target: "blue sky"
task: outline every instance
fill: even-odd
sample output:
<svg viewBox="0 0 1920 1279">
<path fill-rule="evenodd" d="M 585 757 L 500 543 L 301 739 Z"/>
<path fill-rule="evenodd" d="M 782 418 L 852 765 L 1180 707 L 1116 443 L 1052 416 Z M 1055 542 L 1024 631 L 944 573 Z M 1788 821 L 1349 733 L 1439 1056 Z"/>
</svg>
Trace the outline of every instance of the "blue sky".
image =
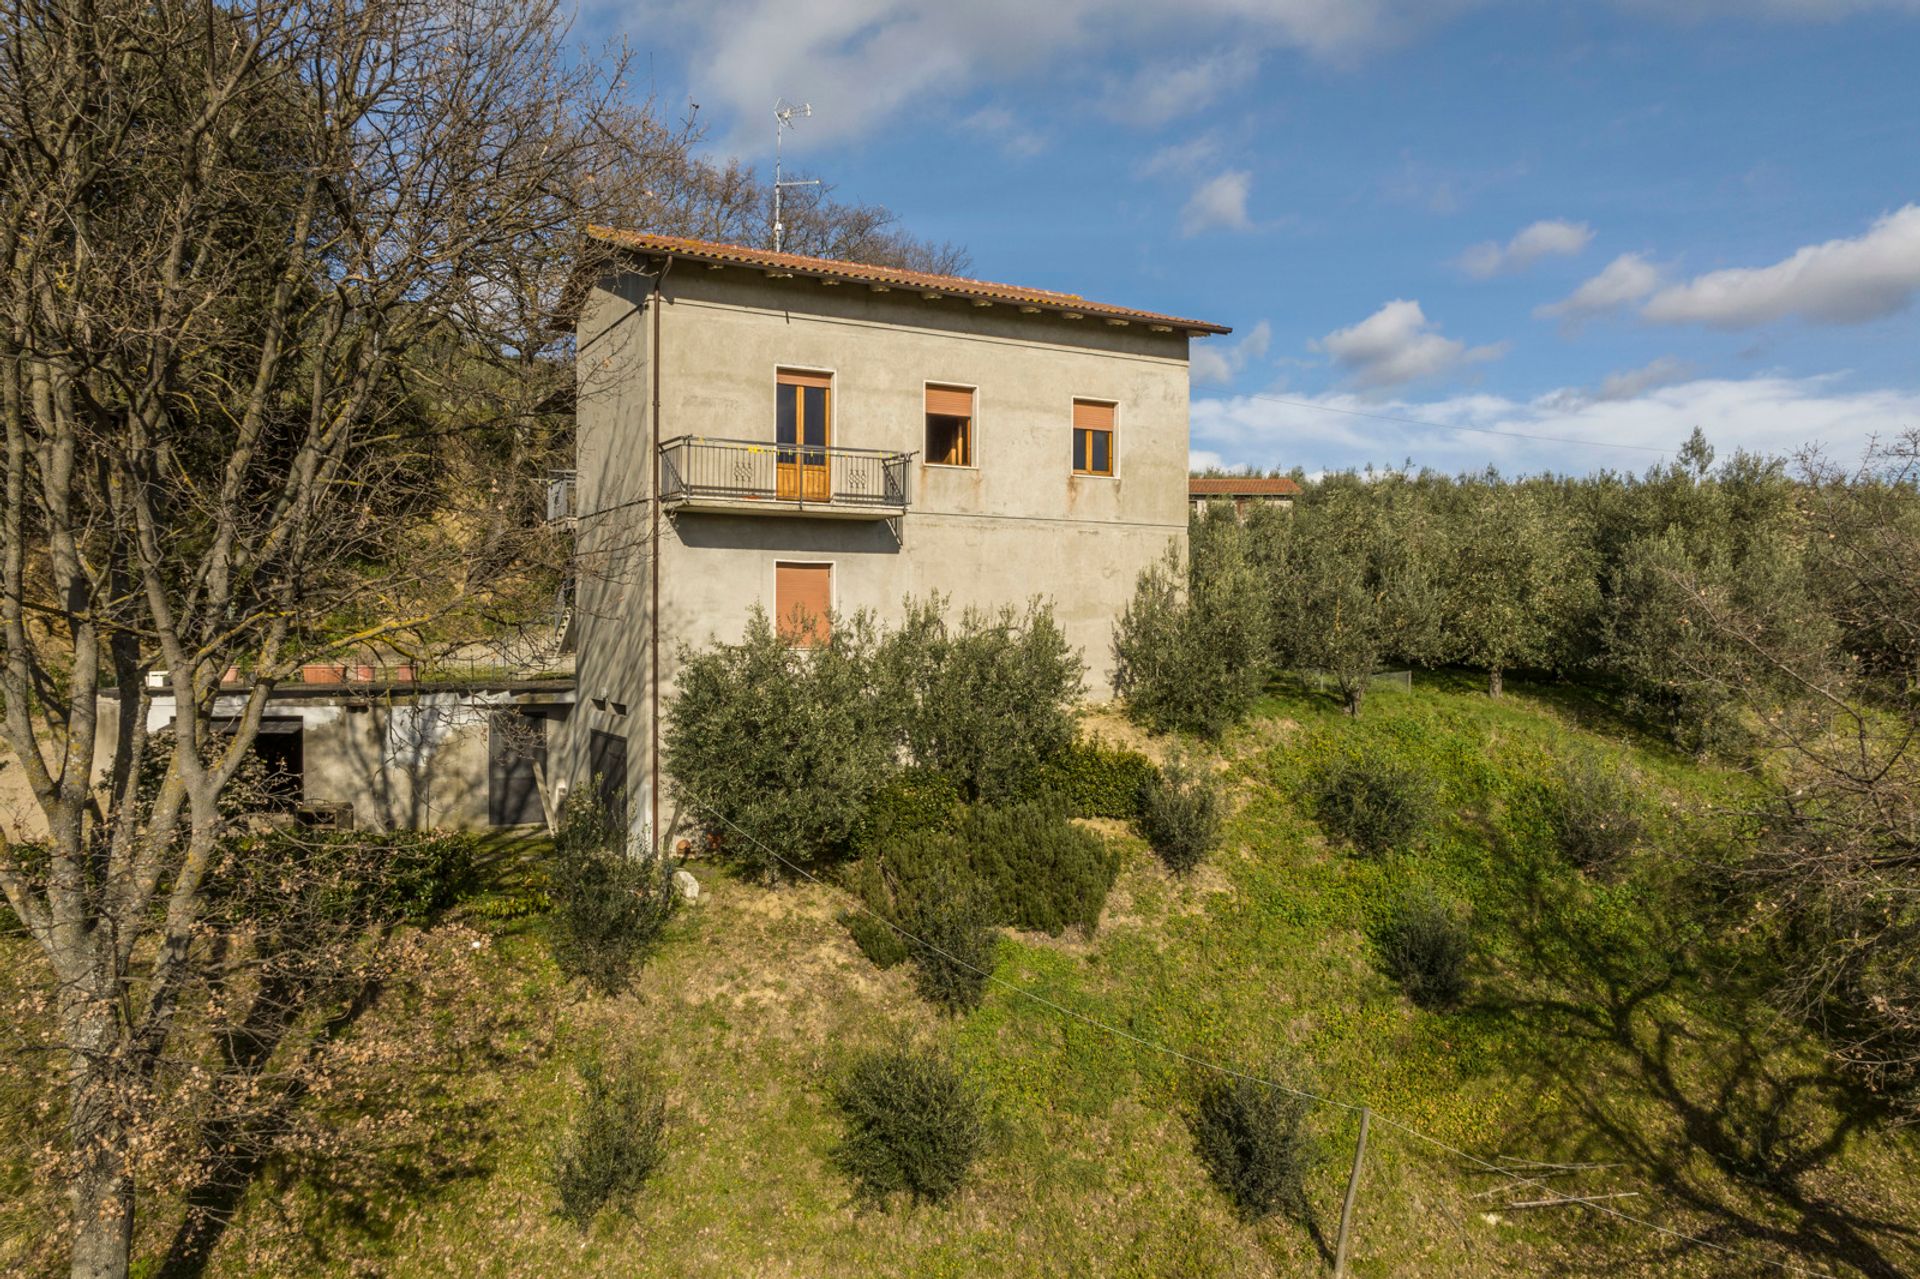
<svg viewBox="0 0 1920 1279">
<path fill-rule="evenodd" d="M 775 98 L 812 102 L 815 114 L 787 138 L 788 162 L 835 182 L 842 196 L 889 204 L 917 234 L 966 244 L 977 275 L 1233 324 L 1236 334 L 1194 343 L 1193 442 L 1195 462 L 1322 469 L 1365 464 L 1573 471 L 1644 468 L 1701 426 L 1717 447 L 1786 452 L 1810 442 L 1851 459 L 1869 438 L 1920 425 L 1920 0 L 1191 0 L 1190 4 L 999 0 L 934 5 L 897 0 L 670 1 L 589 9 L 584 34 L 629 39 L 665 105 L 696 100 L 714 150 L 769 164 Z"/>
</svg>

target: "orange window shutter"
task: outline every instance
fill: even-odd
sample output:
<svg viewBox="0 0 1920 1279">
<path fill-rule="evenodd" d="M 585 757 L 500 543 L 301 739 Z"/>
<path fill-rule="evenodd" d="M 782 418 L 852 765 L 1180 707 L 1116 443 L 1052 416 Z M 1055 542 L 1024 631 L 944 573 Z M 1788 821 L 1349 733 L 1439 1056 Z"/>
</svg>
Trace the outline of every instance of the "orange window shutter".
<svg viewBox="0 0 1920 1279">
<path fill-rule="evenodd" d="M 973 394 L 971 390 L 957 387 L 929 385 L 926 389 L 926 413 L 945 416 L 969 418 L 973 415 Z"/>
<path fill-rule="evenodd" d="M 823 388 L 831 388 L 832 378 L 829 374 L 782 369 L 777 372 L 777 382 L 783 385 Z"/>
<path fill-rule="evenodd" d="M 781 637 L 794 646 L 805 647 L 824 642 L 830 634 L 829 616 L 832 606 L 832 566 L 828 564 L 800 564 L 776 563 L 775 601 L 776 627 Z"/>
<path fill-rule="evenodd" d="M 1073 427 L 1079 430 L 1114 430 L 1115 404 L 1083 400 L 1075 400 L 1073 404 Z"/>
</svg>

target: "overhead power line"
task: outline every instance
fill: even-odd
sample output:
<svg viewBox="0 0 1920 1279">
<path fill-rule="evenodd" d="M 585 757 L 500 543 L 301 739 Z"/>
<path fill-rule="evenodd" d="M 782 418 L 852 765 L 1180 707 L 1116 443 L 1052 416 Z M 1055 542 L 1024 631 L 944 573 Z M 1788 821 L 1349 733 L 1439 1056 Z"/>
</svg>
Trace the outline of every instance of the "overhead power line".
<svg viewBox="0 0 1920 1279">
<path fill-rule="evenodd" d="M 1341 408 L 1315 402 L 1296 400 L 1264 393 L 1248 393 L 1244 398 L 1258 399 L 1315 411 L 1394 423 L 1439 431 L 1463 432 L 1534 441 L 1597 448 L 1619 449 L 1663 454 L 1670 451 L 1661 447 L 1553 436 L 1433 422 L 1396 415 Z"/>
<path fill-rule="evenodd" d="M 1513 1166 L 1500 1164 L 1461 1149 L 1367 1106 L 1304 1090 L 1274 1079 L 1249 1073 L 1178 1050 L 1063 1005 L 1024 985 L 1003 979 L 919 937 L 871 907 L 857 895 L 850 895 L 855 907 L 907 941 L 1037 1005 L 1085 1025 L 1183 1063 L 1351 1113 L 1367 1110 L 1381 1123 L 1484 1170 L 1508 1178 L 1511 1184 L 1541 1190 L 1568 1203 L 1577 1203 L 1621 1221 L 1650 1229 L 1665 1237 L 1794 1274 L 1829 1279 L 1829 1272 L 1806 1268 L 1791 1262 L 1755 1255 L 1627 1213 L 1590 1197 L 1568 1196 L 1539 1178 L 1521 1175 Z M 832 887 L 829 883 L 770 847 L 698 798 L 690 797 L 695 806 L 733 830 L 783 866 L 818 886 Z"/>
</svg>

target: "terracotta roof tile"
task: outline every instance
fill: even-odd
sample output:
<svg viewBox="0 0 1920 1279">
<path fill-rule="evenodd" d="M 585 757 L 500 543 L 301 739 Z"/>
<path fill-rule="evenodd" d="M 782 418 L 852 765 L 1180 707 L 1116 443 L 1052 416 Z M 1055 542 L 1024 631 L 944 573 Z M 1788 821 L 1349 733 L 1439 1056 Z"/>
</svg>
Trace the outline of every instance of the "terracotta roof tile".
<svg viewBox="0 0 1920 1279">
<path fill-rule="evenodd" d="M 671 255 L 700 261 L 739 265 L 825 278 L 1011 303 L 1057 313 L 1093 316 L 1186 330 L 1193 335 L 1229 333 L 1229 326 L 1089 301 L 1077 295 L 881 266 L 775 252 L 743 246 L 596 226 L 587 229 L 593 238 L 639 252 Z"/>
<path fill-rule="evenodd" d="M 1300 486 L 1289 477 L 1226 476 L 1189 478 L 1189 496 L 1268 496 L 1272 495 L 1291 496 L 1300 493 Z"/>
</svg>

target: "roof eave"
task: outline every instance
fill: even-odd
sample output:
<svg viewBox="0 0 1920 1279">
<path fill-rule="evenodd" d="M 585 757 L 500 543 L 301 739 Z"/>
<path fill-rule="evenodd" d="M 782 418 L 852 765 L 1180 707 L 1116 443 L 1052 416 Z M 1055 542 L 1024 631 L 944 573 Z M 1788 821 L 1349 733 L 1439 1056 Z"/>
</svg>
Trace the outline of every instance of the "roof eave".
<svg viewBox="0 0 1920 1279">
<path fill-rule="evenodd" d="M 982 292 L 957 289 L 948 286 L 944 291 L 971 298 L 1061 315 L 1094 316 L 1148 326 L 1159 326 L 1194 337 L 1230 334 L 1230 326 L 1183 318 L 1127 310 L 1085 301 L 1055 302 L 1038 296 L 1007 299 Z M 677 258 L 740 270 L 756 269 L 753 265 L 719 254 L 710 254 L 691 249 L 636 245 L 614 236 L 595 236 L 627 253 L 646 257 Z M 830 268 L 784 262 L 778 269 L 783 274 L 848 283 L 874 283 L 858 273 L 834 271 Z M 893 288 L 919 287 L 881 281 Z"/>
</svg>

